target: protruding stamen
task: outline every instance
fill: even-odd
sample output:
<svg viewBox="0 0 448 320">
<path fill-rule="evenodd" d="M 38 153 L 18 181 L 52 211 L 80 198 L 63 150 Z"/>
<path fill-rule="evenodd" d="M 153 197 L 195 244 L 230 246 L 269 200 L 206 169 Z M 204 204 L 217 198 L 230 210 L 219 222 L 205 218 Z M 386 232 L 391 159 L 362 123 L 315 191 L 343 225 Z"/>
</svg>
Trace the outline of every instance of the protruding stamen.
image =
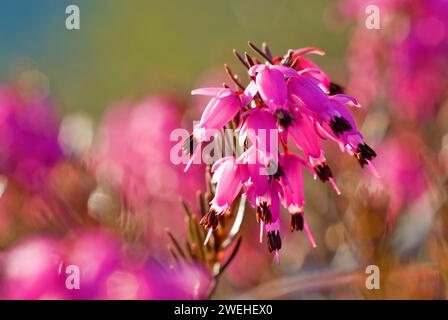
<svg viewBox="0 0 448 320">
<path fill-rule="evenodd" d="M 182 148 L 183 153 L 187 155 L 192 156 L 194 151 L 198 144 L 198 142 L 192 133 L 183 143 Z"/>
<path fill-rule="evenodd" d="M 363 167 L 368 164 L 371 162 L 368 162 L 376 157 L 376 152 L 366 144 L 365 143 L 363 144 L 358 144 L 355 154 L 356 157 L 362 168 Z"/>
<path fill-rule="evenodd" d="M 263 202 L 258 204 L 256 210 L 256 216 L 257 222 L 260 222 L 261 221 L 267 224 L 270 224 L 272 221 L 272 217 L 270 208 L 270 204 L 269 206 L 268 203 L 263 201 Z"/>
<path fill-rule="evenodd" d="M 344 87 L 335 83 L 331 82 L 329 88 L 329 94 L 331 95 L 340 94 L 344 93 Z"/>
<path fill-rule="evenodd" d="M 201 147 L 200 149 L 199 147 L 195 149 L 192 155 L 191 155 L 189 160 L 184 170 L 184 172 L 187 172 L 190 167 L 201 154 Z"/>
<path fill-rule="evenodd" d="M 358 150 L 366 159 L 370 160 L 376 157 L 376 152 L 365 143 L 363 144 L 359 144 L 358 146 Z"/>
<path fill-rule="evenodd" d="M 262 242 L 263 236 L 264 222 L 262 221 L 260 221 L 260 227 L 259 240 L 260 245 Z"/>
<path fill-rule="evenodd" d="M 280 250 L 282 245 L 281 240 L 280 234 L 278 230 L 276 231 L 270 231 L 267 233 L 268 241 L 268 248 L 269 252 L 271 252 Z"/>
<path fill-rule="evenodd" d="M 381 178 L 381 177 L 375 167 L 370 160 L 366 160 L 367 162 L 367 167 L 372 173 L 376 178 Z"/>
<path fill-rule="evenodd" d="M 302 231 L 304 226 L 304 221 L 303 214 L 304 213 L 300 212 L 291 215 L 290 224 L 290 230 L 291 232 L 300 230 L 301 231 Z"/>
<path fill-rule="evenodd" d="M 309 240 L 313 248 L 316 248 L 317 246 L 317 245 L 314 239 L 308 224 L 305 218 L 304 219 L 304 227 L 305 233 L 306 233 Z"/>
<path fill-rule="evenodd" d="M 218 217 L 216 213 L 212 208 L 210 211 L 201 218 L 200 223 L 204 228 L 209 229 L 216 229 L 218 225 Z"/>
<path fill-rule="evenodd" d="M 290 126 L 294 118 L 293 117 L 291 113 L 287 111 L 282 109 L 279 109 L 275 111 L 275 115 L 280 126 L 286 129 Z"/>
<path fill-rule="evenodd" d="M 338 117 L 334 117 L 329 123 L 330 126 L 334 134 L 339 137 L 341 135 L 345 132 L 352 130 L 352 127 L 349 121 L 344 118 L 345 117 L 340 116 Z"/>
<path fill-rule="evenodd" d="M 334 189 L 336 191 L 337 195 L 341 195 L 341 192 L 335 181 L 331 176 L 329 179 L 329 181 L 330 183 Z"/>
<path fill-rule="evenodd" d="M 270 175 L 268 179 L 270 183 L 271 182 L 273 178 L 274 179 L 278 181 L 282 177 L 286 177 L 283 168 L 279 165 L 281 164 L 277 164 L 277 171 L 272 175 Z"/>
<path fill-rule="evenodd" d="M 280 262 L 279 250 L 275 250 L 275 255 L 276 261 L 279 266 Z"/>
<path fill-rule="evenodd" d="M 206 246 L 210 239 L 213 232 L 213 230 L 211 227 L 208 231 L 207 235 L 204 242 L 204 246 Z"/>
<path fill-rule="evenodd" d="M 317 175 L 322 182 L 328 181 L 329 179 L 333 177 L 331 169 L 325 161 L 321 163 L 315 166 L 314 165 L 314 170 Z"/>
<path fill-rule="evenodd" d="M 295 58 L 293 62 L 292 62 L 290 67 L 294 69 L 296 69 L 298 67 L 301 57 L 299 56 Z"/>
</svg>

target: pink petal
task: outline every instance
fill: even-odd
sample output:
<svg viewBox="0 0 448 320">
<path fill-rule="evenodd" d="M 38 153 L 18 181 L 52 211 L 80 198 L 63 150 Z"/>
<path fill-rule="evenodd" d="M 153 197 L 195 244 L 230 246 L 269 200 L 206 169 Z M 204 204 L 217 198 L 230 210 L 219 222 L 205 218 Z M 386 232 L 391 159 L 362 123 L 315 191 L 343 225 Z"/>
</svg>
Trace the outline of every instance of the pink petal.
<svg viewBox="0 0 448 320">
<path fill-rule="evenodd" d="M 337 94 L 330 97 L 331 100 L 335 100 L 347 106 L 359 108 L 361 107 L 357 99 L 349 95 L 345 94 Z"/>
<path fill-rule="evenodd" d="M 224 88 L 220 87 L 206 87 L 202 88 L 196 89 L 191 92 L 192 95 L 200 95 L 211 96 L 215 96 L 219 94 Z"/>
<path fill-rule="evenodd" d="M 253 66 L 248 70 L 248 72 L 249 76 L 254 77 L 255 77 L 257 73 L 262 71 L 267 68 L 267 66 L 263 64 L 258 64 Z"/>
<path fill-rule="evenodd" d="M 302 76 L 295 78 L 289 78 L 287 85 L 289 94 L 291 95 L 293 99 L 297 99 L 303 103 L 305 108 L 314 113 L 314 115 L 321 119 L 328 119 L 329 105 L 328 107 L 329 101 L 327 95 L 321 89 L 316 82 L 317 80 L 311 77 L 307 76 Z"/>
<path fill-rule="evenodd" d="M 298 75 L 298 71 L 292 68 L 281 65 L 272 65 L 274 66 L 270 66 L 270 69 L 278 70 L 278 71 L 282 72 L 284 76 L 289 77 L 294 77 Z"/>
<path fill-rule="evenodd" d="M 284 105 L 286 101 L 287 94 L 287 90 L 286 83 L 283 73 L 275 69 L 266 68 L 261 72 L 258 73 L 256 77 L 256 83 L 260 94 L 263 100 L 271 109 L 275 109 Z"/>
<path fill-rule="evenodd" d="M 302 48 L 294 50 L 294 54 L 297 55 L 301 56 L 307 54 L 316 54 L 321 56 L 325 55 L 325 52 L 322 50 L 317 48 L 311 47 L 305 47 L 307 48 Z"/>
<path fill-rule="evenodd" d="M 242 105 L 245 106 L 249 104 L 257 93 L 258 92 L 258 88 L 255 82 L 256 81 L 251 81 L 244 91 L 242 99 Z"/>
</svg>

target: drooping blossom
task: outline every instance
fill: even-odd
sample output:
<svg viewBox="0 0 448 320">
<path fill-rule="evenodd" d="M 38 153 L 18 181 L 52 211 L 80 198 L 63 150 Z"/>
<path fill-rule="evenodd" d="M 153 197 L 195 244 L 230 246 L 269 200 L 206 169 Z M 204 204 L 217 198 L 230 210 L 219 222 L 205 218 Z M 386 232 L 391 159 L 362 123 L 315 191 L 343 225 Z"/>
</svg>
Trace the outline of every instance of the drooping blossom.
<svg viewBox="0 0 448 320">
<path fill-rule="evenodd" d="M 321 50 L 313 48 L 291 50 L 284 56 L 272 57 L 269 50 L 261 50 L 250 44 L 267 62 L 263 64 L 248 55 L 245 60 L 236 52 L 237 57 L 247 69 L 249 84 L 243 85 L 227 66 L 226 69 L 235 85 L 235 90 L 226 84 L 222 90 L 205 88 L 192 91 L 214 94 L 201 119 L 200 126 L 195 127 L 190 142 L 190 154 L 196 155 L 201 145 L 191 140 L 202 143 L 209 137 L 205 123 L 210 124 L 213 129 L 221 129 L 232 121 L 237 127 L 237 139 L 244 152 L 217 160 L 212 170 L 213 174 L 212 182 L 216 184 L 216 188 L 210 212 L 202 218 L 202 224 L 210 231 L 217 228 L 219 224 L 218 218 L 226 212 L 242 189 L 250 203 L 255 208 L 256 218 L 260 225 L 260 243 L 265 232 L 269 251 L 275 253 L 277 258 L 282 245 L 280 233 L 281 217 L 279 207 L 284 206 L 290 214 L 290 231 L 305 230 L 312 245 L 316 245 L 304 216 L 303 168 L 307 168 L 324 182 L 329 181 L 339 195 L 340 191 L 335 182 L 320 142 L 328 137 L 339 145 L 341 150 L 356 158 L 362 168 L 367 166 L 374 171 L 371 161 L 377 155 L 365 142 L 349 110 L 354 107 L 359 107 L 358 101 L 353 97 L 342 93 L 342 87 L 332 83 L 329 77 L 315 64 L 302 56 L 311 53 L 324 54 Z M 295 154 L 289 150 L 290 141 L 296 145 L 302 154 Z M 218 101 L 223 110 L 214 111 Z M 230 100 L 222 101 L 222 94 Z M 201 134 L 196 134 L 200 128 Z"/>
<path fill-rule="evenodd" d="M 220 129 L 231 120 L 233 119 L 241 107 L 241 101 L 236 93 L 227 88 L 202 88 L 192 92 L 193 95 L 198 95 L 213 96 L 203 113 L 201 119 L 194 129 L 193 134 L 194 137 L 201 142 L 210 140 L 209 134 L 214 129 Z"/>
<path fill-rule="evenodd" d="M 238 194 L 242 186 L 242 169 L 236 162 L 235 157 L 225 157 L 227 158 L 222 158 L 216 162 L 212 168 L 213 175 L 212 182 L 216 184 L 216 194 L 211 203 L 210 212 L 202 218 L 201 223 L 203 225 L 211 230 L 216 228 L 218 224 L 218 217 L 227 211 Z M 207 242 L 212 232 L 209 232 L 205 242 Z"/>
</svg>

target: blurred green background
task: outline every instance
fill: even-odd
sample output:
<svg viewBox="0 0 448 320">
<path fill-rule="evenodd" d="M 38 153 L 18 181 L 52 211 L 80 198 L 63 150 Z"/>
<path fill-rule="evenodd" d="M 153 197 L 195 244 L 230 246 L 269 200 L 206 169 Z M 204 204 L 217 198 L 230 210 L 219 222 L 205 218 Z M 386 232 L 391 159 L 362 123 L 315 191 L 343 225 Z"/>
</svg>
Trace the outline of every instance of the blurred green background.
<svg viewBox="0 0 448 320">
<path fill-rule="evenodd" d="M 237 0 L 221 1 L 199 0 L 180 1 L 142 0 L 80 0 L 76 1 L 32 0 L 22 0 L 14 1 L 0 0 L 0 79 L 3 83 L 13 80 L 19 69 L 30 66 L 37 69 L 49 78 L 52 97 L 65 112 L 81 111 L 97 118 L 107 106 L 116 101 L 131 96 L 140 96 L 163 90 L 177 93 L 186 98 L 203 73 L 211 68 L 219 67 L 224 63 L 237 64 L 232 55 L 233 47 L 244 53 L 248 39 L 259 44 L 267 40 L 275 54 L 284 54 L 288 48 L 319 46 L 329 54 L 316 60 L 334 77 L 343 77 L 343 51 L 346 46 L 345 30 L 327 22 L 332 20 L 331 1 L 321 0 L 308 1 L 286 0 L 278 1 L 256 0 Z M 65 28 L 65 8 L 70 4 L 79 5 L 81 14 L 81 30 L 70 31 Z"/>
</svg>

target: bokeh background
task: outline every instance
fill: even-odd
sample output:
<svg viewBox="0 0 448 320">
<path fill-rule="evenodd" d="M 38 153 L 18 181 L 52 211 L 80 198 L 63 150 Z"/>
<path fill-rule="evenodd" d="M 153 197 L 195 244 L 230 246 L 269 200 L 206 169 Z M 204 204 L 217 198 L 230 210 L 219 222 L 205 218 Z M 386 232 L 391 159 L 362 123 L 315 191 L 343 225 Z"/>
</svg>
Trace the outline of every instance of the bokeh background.
<svg viewBox="0 0 448 320">
<path fill-rule="evenodd" d="M 230 0 L 226 1 L 64 0 L 0 0 L 0 95 L 2 194 L 0 201 L 0 297 L 5 298 L 44 299 L 48 298 L 129 299 L 180 298 L 348 299 L 445 299 L 448 266 L 447 227 L 448 109 L 446 104 L 448 71 L 448 1 L 362 1 Z M 382 178 L 376 179 L 328 142 L 329 161 L 344 195 L 338 197 L 328 187 L 306 176 L 306 212 L 319 246 L 313 250 L 304 235 L 285 232 L 280 265 L 275 264 L 264 243 L 259 245 L 252 209 L 248 209 L 241 229 L 242 245 L 222 276 L 213 277 L 213 263 L 229 256 L 230 249 L 221 252 L 211 260 L 190 262 L 179 271 L 175 266 L 182 255 L 174 253 L 177 240 L 182 247 L 190 235 L 181 198 L 190 204 L 193 214 L 198 214 L 197 192 L 206 192 L 205 168 L 197 166 L 187 174 L 169 161 L 169 132 L 180 127 L 190 130 L 205 104 L 203 100 L 190 98 L 190 90 L 203 85 L 220 85 L 224 79 L 223 63 L 237 65 L 231 50 L 248 51 L 247 40 L 257 43 L 268 42 L 272 51 L 281 56 L 290 48 L 320 47 L 327 55 L 313 58 L 335 82 L 345 87 L 364 107 L 353 112 L 367 140 L 379 153 L 375 164 Z M 61 287 L 61 272 L 54 271 L 72 263 L 80 266 L 84 290 L 68 291 Z M 65 8 L 72 3 L 80 6 L 81 30 L 70 31 L 65 28 Z M 381 290 L 367 290 L 365 267 L 372 264 L 381 267 Z M 381 30 L 367 30 L 365 7 L 376 3 L 381 13 Z"/>
<path fill-rule="evenodd" d="M 341 69 L 336 62 L 342 55 L 347 40 L 344 32 L 339 32 L 322 24 L 322 17 L 330 1 L 315 1 L 305 4 L 298 1 L 282 1 L 275 3 L 268 1 L 203 1 L 175 2 L 135 0 L 130 6 L 117 0 L 107 1 L 5 1 L 1 2 L 1 28 L 2 50 L 0 57 L 0 74 L 4 82 L 23 64 L 29 63 L 41 70 L 50 79 L 52 94 L 64 111 L 80 111 L 99 116 L 108 105 L 125 97 L 163 91 L 174 92 L 187 99 L 190 90 L 208 70 L 221 67 L 225 62 L 234 63 L 232 48 L 247 50 L 247 40 L 258 42 L 267 41 L 273 48 L 282 52 L 292 47 L 302 45 L 324 47 L 333 61 L 325 61 L 325 67 Z M 77 4 L 81 10 L 82 28 L 74 33 L 65 29 L 65 8 L 71 4 Z"/>
</svg>

